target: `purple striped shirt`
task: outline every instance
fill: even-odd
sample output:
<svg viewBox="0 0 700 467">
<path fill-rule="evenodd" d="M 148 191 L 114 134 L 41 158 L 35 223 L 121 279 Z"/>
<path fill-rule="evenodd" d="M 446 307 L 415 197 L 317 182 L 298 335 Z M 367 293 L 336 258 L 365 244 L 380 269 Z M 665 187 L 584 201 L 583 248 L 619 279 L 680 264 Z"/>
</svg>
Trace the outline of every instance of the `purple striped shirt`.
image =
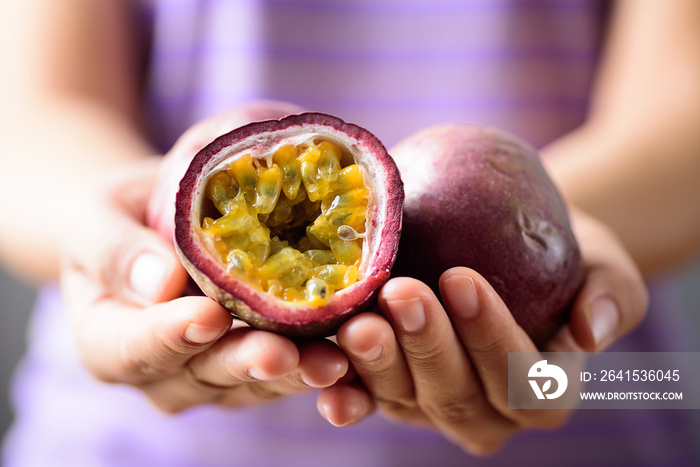
<svg viewBox="0 0 700 467">
<path fill-rule="evenodd" d="M 579 125 L 585 116 L 587 99 L 603 26 L 601 5 L 588 1 L 431 1 L 252 1 L 177 1 L 153 1 L 154 42 L 149 85 L 149 111 L 157 120 L 156 135 L 165 148 L 191 123 L 215 112 L 260 97 L 291 101 L 311 110 L 333 113 L 371 129 L 389 146 L 410 133 L 431 124 L 453 121 L 472 121 L 502 126 L 538 146 Z"/>
<path fill-rule="evenodd" d="M 421 127 L 449 121 L 468 121 L 494 125 L 512 131 L 538 147 L 579 126 L 586 117 L 589 93 L 605 27 L 606 6 L 594 0 L 141 0 L 143 26 L 152 38 L 144 107 L 154 141 L 165 151 L 190 124 L 219 111 L 253 99 L 287 100 L 311 110 L 331 113 L 370 129 L 389 146 Z M 84 466 L 314 466 L 395 466 L 534 465 L 539 466 L 696 465 L 690 458 L 691 441 L 682 413 L 659 411 L 580 411 L 566 428 L 550 433 L 526 433 L 515 437 L 498 456 L 487 460 L 472 458 L 434 432 L 393 424 L 376 415 L 354 427 L 333 428 L 316 413 L 314 394 L 296 396 L 265 406 L 240 410 L 200 407 L 175 416 L 158 413 L 135 389 L 95 383 L 78 364 L 58 292 L 50 288 L 42 294 L 31 331 L 32 347 L 20 370 L 14 388 L 17 421 L 5 445 L 4 460 L 7 467 L 57 465 Z M 678 341 L 678 325 L 667 309 L 665 320 L 652 315 L 648 324 L 618 346 L 619 350 L 687 350 Z"/>
</svg>

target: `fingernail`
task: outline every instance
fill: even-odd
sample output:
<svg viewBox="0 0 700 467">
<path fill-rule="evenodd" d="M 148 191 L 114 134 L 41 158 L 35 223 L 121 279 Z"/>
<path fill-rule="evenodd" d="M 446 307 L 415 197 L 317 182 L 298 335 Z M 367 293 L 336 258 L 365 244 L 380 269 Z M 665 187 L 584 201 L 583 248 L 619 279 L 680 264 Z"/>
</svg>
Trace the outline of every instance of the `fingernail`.
<svg viewBox="0 0 700 467">
<path fill-rule="evenodd" d="M 470 320 L 475 318 L 479 311 L 478 297 L 473 279 L 471 277 L 462 275 L 455 275 L 450 277 L 443 282 L 443 287 L 451 308 L 456 315 L 465 320 Z"/>
<path fill-rule="evenodd" d="M 423 302 L 420 298 L 415 298 L 411 299 L 386 301 L 387 304 L 393 317 L 401 329 L 406 332 L 411 333 L 418 332 L 425 326 L 426 318 Z"/>
<path fill-rule="evenodd" d="M 131 269 L 129 279 L 129 284 L 131 288 L 139 298 L 149 303 L 151 303 L 158 299 L 169 270 L 169 264 L 161 255 L 151 252 L 144 252 L 134 260 Z"/>
<path fill-rule="evenodd" d="M 325 405 L 318 405 L 317 407 L 319 412 L 325 420 L 335 427 L 342 427 L 350 424 L 350 421 L 346 421 L 334 420 L 334 418 L 338 418 L 338 414 L 334 413 L 334 411 L 329 407 Z"/>
<path fill-rule="evenodd" d="M 614 301 L 607 297 L 603 297 L 595 300 L 591 305 L 589 309 L 589 316 L 591 329 L 597 349 L 599 349 L 609 343 L 612 339 L 619 323 L 619 314 L 618 309 Z"/>
<path fill-rule="evenodd" d="M 205 344 L 213 341 L 223 334 L 222 329 L 209 327 L 191 323 L 187 328 L 184 335 L 185 339 L 196 344 Z"/>
<path fill-rule="evenodd" d="M 366 362 L 371 362 L 378 359 L 381 355 L 383 348 L 380 344 L 377 346 L 367 351 L 361 352 L 353 352 L 354 356 L 359 359 Z"/>
<path fill-rule="evenodd" d="M 271 376 L 266 373 L 255 367 L 250 367 L 248 370 L 248 374 L 254 379 L 260 381 L 270 381 L 279 378 L 273 377 Z"/>
<path fill-rule="evenodd" d="M 308 386 L 314 388 L 321 388 L 326 387 L 323 385 L 314 383 L 309 380 L 308 379 L 305 375 L 301 374 L 300 373 L 300 377 L 303 382 Z"/>
<path fill-rule="evenodd" d="M 323 418 L 330 423 L 335 426 L 337 426 L 331 421 L 329 412 L 330 412 L 329 408 L 324 404 L 317 404 L 317 409 Z"/>
</svg>

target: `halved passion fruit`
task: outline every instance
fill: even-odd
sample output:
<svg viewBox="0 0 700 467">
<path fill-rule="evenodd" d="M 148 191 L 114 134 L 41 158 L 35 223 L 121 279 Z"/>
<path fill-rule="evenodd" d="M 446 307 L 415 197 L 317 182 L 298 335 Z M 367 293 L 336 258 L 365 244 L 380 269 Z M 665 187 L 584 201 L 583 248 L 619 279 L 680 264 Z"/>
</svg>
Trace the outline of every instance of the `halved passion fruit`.
<svg viewBox="0 0 700 467">
<path fill-rule="evenodd" d="M 366 130 L 327 114 L 303 113 L 279 119 L 251 123 L 221 136 L 197 153 L 180 183 L 175 212 L 175 241 L 181 261 L 204 293 L 256 328 L 269 330 L 290 336 L 311 337 L 331 335 L 344 320 L 371 305 L 380 288 L 389 277 L 398 247 L 403 207 L 403 186 L 397 167 L 379 140 Z"/>
</svg>

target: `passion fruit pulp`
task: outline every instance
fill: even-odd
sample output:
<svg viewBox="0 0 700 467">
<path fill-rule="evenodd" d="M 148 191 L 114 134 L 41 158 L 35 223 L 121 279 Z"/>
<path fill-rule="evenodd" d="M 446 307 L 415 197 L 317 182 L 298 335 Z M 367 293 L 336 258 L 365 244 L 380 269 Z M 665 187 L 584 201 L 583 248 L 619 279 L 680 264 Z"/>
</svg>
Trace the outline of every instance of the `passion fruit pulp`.
<svg viewBox="0 0 700 467">
<path fill-rule="evenodd" d="M 372 304 L 381 286 L 389 277 L 398 247 L 403 205 L 403 187 L 397 167 L 379 140 L 366 130 L 329 115 L 309 112 L 248 124 L 219 137 L 196 154 L 181 182 L 176 201 L 175 240 L 180 259 L 202 291 L 254 327 L 297 337 L 315 337 L 332 335 L 343 321 Z"/>
<path fill-rule="evenodd" d="M 312 139 L 297 146 L 290 145 L 282 146 L 269 158 L 254 160 L 250 154 L 245 154 L 211 176 L 207 184 L 206 193 L 216 209 L 218 218 L 205 217 L 202 223 L 201 237 L 211 250 L 216 251 L 227 268 L 258 289 L 288 301 L 323 305 L 334 291 L 342 289 L 356 282 L 361 261 L 369 195 L 360 166 L 355 163 L 341 168 L 341 152 L 336 144 L 325 140 L 316 145 Z"/>
</svg>

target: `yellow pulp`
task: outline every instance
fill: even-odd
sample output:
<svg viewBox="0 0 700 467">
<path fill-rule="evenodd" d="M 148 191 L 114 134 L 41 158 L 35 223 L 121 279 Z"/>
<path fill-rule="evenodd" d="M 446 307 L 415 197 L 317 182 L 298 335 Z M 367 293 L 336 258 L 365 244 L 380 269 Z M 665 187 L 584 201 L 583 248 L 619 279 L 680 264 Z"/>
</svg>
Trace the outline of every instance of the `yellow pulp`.
<svg viewBox="0 0 700 467">
<path fill-rule="evenodd" d="M 239 276 L 255 287 L 284 300 L 315 305 L 323 305 L 334 291 L 350 286 L 358 280 L 369 195 L 361 169 L 356 163 L 341 168 L 341 151 L 337 145 L 324 140 L 316 146 L 281 146 L 273 155 L 271 165 L 247 155 L 237 158 L 226 168 L 211 176 L 206 187 L 206 195 L 221 216 L 217 218 L 205 217 L 202 223 L 203 238 L 229 271 Z"/>
</svg>

